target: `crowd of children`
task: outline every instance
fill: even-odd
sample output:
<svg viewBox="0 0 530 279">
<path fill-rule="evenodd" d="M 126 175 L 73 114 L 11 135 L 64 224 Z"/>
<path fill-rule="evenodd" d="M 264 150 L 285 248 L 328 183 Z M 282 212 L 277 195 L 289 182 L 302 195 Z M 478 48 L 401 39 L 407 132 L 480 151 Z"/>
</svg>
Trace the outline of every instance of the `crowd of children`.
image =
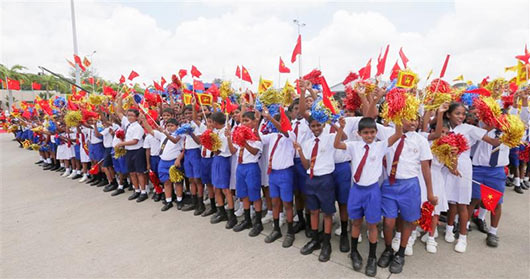
<svg viewBox="0 0 530 279">
<path fill-rule="evenodd" d="M 476 104 L 453 99 L 430 103 L 410 116 L 390 124 L 383 104 L 390 103 L 391 90 L 361 83 L 354 85 L 360 105 L 353 107 L 346 105 L 348 96 L 335 99 L 343 114 L 325 122 L 317 109 L 323 98 L 308 80 L 299 80 L 299 93 L 287 105 L 276 107 L 259 104 L 259 96 L 240 97 L 237 106 L 225 113 L 232 103 L 226 101 L 224 111 L 200 105 L 194 96 L 189 105 L 161 99 L 154 114 L 124 103 L 125 96 L 121 92 L 107 103 L 112 110 L 92 105 L 93 112 L 83 114 L 83 120 L 72 124 L 65 105 L 57 114 L 49 116 L 42 112 L 25 117 L 17 116 L 11 118 L 12 129 L 21 146 L 38 149 L 43 170 L 60 172 L 62 177 L 99 187 L 115 196 L 131 191 L 128 199 L 143 203 L 150 193 L 154 201 L 163 203 L 161 210 L 166 211 L 176 206 L 177 210 L 192 211 L 195 216 L 209 217 L 212 224 L 226 222 L 225 228 L 240 232 L 248 229 L 249 237 L 256 237 L 264 230 L 263 224 L 273 222 L 273 229 L 264 239 L 267 244 L 282 238 L 282 246 L 286 248 L 292 245 L 299 232 L 304 231 L 308 241 L 300 250 L 305 256 L 320 248 L 319 261 L 328 261 L 332 252 L 331 238 L 335 212 L 341 225 L 334 233 L 340 237 L 340 252 L 349 253 L 354 271 L 364 271 L 367 276 L 375 276 L 378 268 L 389 268 L 391 273 L 401 273 L 406 257 L 413 254 L 413 245 L 421 230 L 417 223 L 422 216 L 422 203 L 427 202 L 434 207 L 430 227 L 421 239 L 429 253 L 437 253 L 438 225 L 445 221 L 445 242 L 455 242 L 454 251 L 462 253 L 466 251 L 470 220 L 475 223 L 479 231 L 487 234 L 485 241 L 488 247 L 498 247 L 497 231 L 502 209 L 502 198 L 497 204 L 488 227 L 485 220 L 487 210 L 481 202 L 481 183 L 504 194 L 505 186 L 511 186 L 521 195 L 530 185 L 526 161 L 521 158 L 528 141 L 528 89 L 521 88 L 509 95 L 507 87 L 495 88 L 497 96 L 512 95 L 510 103 L 504 105 L 501 115 L 515 116 L 523 122 L 526 131 L 518 146 L 511 148 L 503 139 L 505 132 L 497 125 L 493 125 Z M 459 135 L 464 138 L 462 152 L 450 149 L 453 159 L 450 165 L 430 149 L 447 135 Z M 365 265 L 358 249 L 364 221 L 367 228 L 369 251 Z M 385 245 L 377 258 L 377 240 L 381 232 Z M 285 222 L 288 226 L 284 237 L 281 228 Z M 504 168 L 509 165 L 511 169 L 507 176 Z"/>
</svg>

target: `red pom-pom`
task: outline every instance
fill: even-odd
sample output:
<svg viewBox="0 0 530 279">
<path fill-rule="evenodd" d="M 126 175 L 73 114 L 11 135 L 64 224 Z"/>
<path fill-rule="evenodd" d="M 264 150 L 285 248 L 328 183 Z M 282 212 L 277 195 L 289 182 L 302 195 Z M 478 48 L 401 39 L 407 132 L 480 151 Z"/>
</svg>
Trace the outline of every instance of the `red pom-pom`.
<svg viewBox="0 0 530 279">
<path fill-rule="evenodd" d="M 303 80 L 307 80 L 311 82 L 313 84 L 320 84 L 321 71 L 316 69 L 315 69 L 309 73 L 302 78 Z"/>
<path fill-rule="evenodd" d="M 84 109 L 82 111 L 82 118 L 84 122 L 92 118 L 98 118 L 99 114 L 93 111 L 89 111 Z"/>
<path fill-rule="evenodd" d="M 155 172 L 152 170 L 150 170 L 149 173 L 149 178 L 153 185 L 155 185 L 155 186 L 160 184 L 159 179 Z"/>
<path fill-rule="evenodd" d="M 452 133 L 442 137 L 438 140 L 438 145 L 447 144 L 457 148 L 457 154 L 459 155 L 469 149 L 468 144 L 466 139 L 462 134 L 456 133 Z"/>
<path fill-rule="evenodd" d="M 246 126 L 240 125 L 235 128 L 232 134 L 232 141 L 236 144 L 242 147 L 244 146 L 247 141 L 254 141 L 258 140 L 257 136 L 253 133 L 252 129 Z"/>
<path fill-rule="evenodd" d="M 157 106 L 161 101 L 161 97 L 157 94 L 153 94 L 146 91 L 144 94 L 144 99 L 146 103 L 149 107 L 157 107 Z"/>
<path fill-rule="evenodd" d="M 202 134 L 201 133 L 200 139 L 201 143 L 205 148 L 209 150 L 213 150 L 214 146 L 214 142 L 211 135 L 215 133 L 211 130 L 209 129 Z"/>
<path fill-rule="evenodd" d="M 530 162 L 530 144 L 526 144 L 524 147 L 524 149 L 519 151 L 519 159 L 527 163 Z"/>
<path fill-rule="evenodd" d="M 479 98 L 475 98 L 473 102 L 473 105 L 476 109 L 479 119 L 483 121 L 486 125 L 493 127 L 497 127 L 498 126 L 498 122 L 497 118 L 490 107 L 488 105 L 483 99 Z"/>
<path fill-rule="evenodd" d="M 434 79 L 429 86 L 428 85 L 427 91 L 431 92 L 450 93 L 451 91 L 451 87 L 448 82 L 445 81 L 440 79 Z"/>
<path fill-rule="evenodd" d="M 501 96 L 501 99 L 503 103 L 503 107 L 506 109 L 511 106 L 513 105 L 514 99 L 514 94 L 512 94 L 505 96 Z"/>
<path fill-rule="evenodd" d="M 125 138 L 125 134 L 124 130 L 119 129 L 119 131 L 118 129 L 115 133 L 115 136 L 119 139 L 123 141 Z"/>
<path fill-rule="evenodd" d="M 361 100 L 357 91 L 352 88 L 351 86 L 347 86 L 345 90 L 346 96 L 344 101 L 344 105 L 347 110 L 353 111 L 359 109 L 361 105 Z"/>
<path fill-rule="evenodd" d="M 394 115 L 401 111 L 406 104 L 406 89 L 396 87 L 391 90 L 390 90 L 386 96 L 386 101 L 388 105 L 388 117 L 390 118 L 394 117 Z"/>
<path fill-rule="evenodd" d="M 418 224 L 424 231 L 428 232 L 432 232 L 431 226 L 432 222 L 432 214 L 434 210 L 434 206 L 428 201 L 427 201 L 422 204 L 421 211 L 421 216 L 419 220 L 418 219 Z"/>
</svg>

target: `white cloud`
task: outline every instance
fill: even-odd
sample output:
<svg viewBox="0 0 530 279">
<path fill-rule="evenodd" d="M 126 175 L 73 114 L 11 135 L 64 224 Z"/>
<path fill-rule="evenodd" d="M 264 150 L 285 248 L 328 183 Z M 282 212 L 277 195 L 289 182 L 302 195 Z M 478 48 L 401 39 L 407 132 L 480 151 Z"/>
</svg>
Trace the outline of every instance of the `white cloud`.
<svg viewBox="0 0 530 279">
<path fill-rule="evenodd" d="M 127 75 L 132 68 L 141 74 L 139 80 L 149 83 L 163 75 L 167 78 L 181 68 L 189 68 L 193 63 L 203 72 L 206 82 L 217 76 L 233 80 L 236 64 L 244 64 L 252 75 L 256 85 L 259 75 L 277 81 L 278 57 L 281 56 L 293 72 L 288 78 L 294 79 L 298 73 L 298 65 L 290 65 L 290 55 L 296 39 L 296 28 L 292 21 L 281 16 L 281 10 L 298 9 L 301 16 L 309 10 L 323 8 L 325 4 L 318 2 L 300 8 L 300 3 L 276 3 L 270 6 L 259 3 L 236 5 L 229 12 L 206 18 L 202 17 L 182 22 L 172 31 L 159 26 L 156 19 L 139 10 L 116 3 L 76 2 L 79 49 L 82 56 L 96 50 L 93 61 L 98 73 L 108 79 L 117 80 L 121 74 Z M 425 33 L 403 32 L 388 18 L 377 12 L 355 13 L 337 9 L 326 25 L 315 34 L 303 34 L 303 73 L 320 65 L 330 84 L 340 82 L 348 72 L 364 66 L 370 57 L 375 61 L 380 50 L 390 43 L 391 47 L 386 69 L 387 74 L 396 60 L 399 47 L 403 47 L 410 61 L 409 66 L 423 77 L 432 67 L 438 74 L 446 54 L 452 54 L 446 76 L 448 80 L 463 73 L 466 78 L 478 81 L 487 76 L 504 76 L 503 67 L 515 64 L 514 56 L 521 53 L 529 37 L 528 10 L 529 4 L 524 2 L 457 1 L 453 12 L 445 14 Z M 36 66 L 42 65 L 66 74 L 69 67 L 64 59 L 70 58 L 73 51 L 69 1 L 52 2 L 6 2 L 2 4 L 1 63 L 26 65 L 33 71 L 37 71 Z M 424 24 L 410 19 L 411 26 Z M 206 6 L 214 9 L 223 3 Z M 375 73 L 375 62 L 371 71 Z"/>
</svg>

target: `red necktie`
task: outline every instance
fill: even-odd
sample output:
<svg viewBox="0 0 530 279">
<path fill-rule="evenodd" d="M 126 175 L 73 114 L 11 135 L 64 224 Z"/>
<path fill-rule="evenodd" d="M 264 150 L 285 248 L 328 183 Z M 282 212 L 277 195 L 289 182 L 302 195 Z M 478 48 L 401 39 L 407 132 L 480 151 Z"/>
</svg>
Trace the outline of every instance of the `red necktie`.
<svg viewBox="0 0 530 279">
<path fill-rule="evenodd" d="M 316 158 L 318 153 L 318 145 L 319 139 L 317 138 L 315 138 L 315 142 L 314 146 L 312 150 L 310 164 L 310 178 L 312 178 L 314 173 L 314 166 L 316 162 Z"/>
<path fill-rule="evenodd" d="M 365 152 L 362 158 L 356 171 L 354 176 L 354 180 L 357 182 L 359 182 L 364 166 L 366 162 L 367 157 L 369 152 L 369 147 L 370 146 L 366 145 L 363 147 L 365 148 Z"/>
<path fill-rule="evenodd" d="M 330 133 L 336 133 L 336 129 L 334 125 L 330 124 Z"/>
<path fill-rule="evenodd" d="M 244 147 L 240 147 L 239 151 L 238 162 L 240 164 L 244 163 L 243 162 L 243 159 Z"/>
<path fill-rule="evenodd" d="M 203 147 L 202 150 L 203 148 L 202 153 L 202 157 L 205 158 L 206 158 L 206 148 Z"/>
<path fill-rule="evenodd" d="M 300 122 L 301 121 L 296 121 L 296 124 L 294 130 L 294 135 L 295 133 L 297 140 L 298 138 L 298 129 Z"/>
<path fill-rule="evenodd" d="M 391 171 L 389 179 L 389 181 L 391 185 L 395 183 L 396 177 L 396 173 L 399 160 L 399 156 L 400 156 L 403 149 L 406 136 L 404 134 L 401 138 L 400 142 L 399 142 L 396 150 L 394 156 L 392 164 Z"/>
<path fill-rule="evenodd" d="M 272 170 L 272 164 L 273 156 L 277 147 L 278 144 L 282 136 L 279 132 L 278 135 L 277 139 L 274 144 L 272 149 L 271 152 L 269 159 L 268 166 L 267 174 L 270 174 Z"/>
</svg>

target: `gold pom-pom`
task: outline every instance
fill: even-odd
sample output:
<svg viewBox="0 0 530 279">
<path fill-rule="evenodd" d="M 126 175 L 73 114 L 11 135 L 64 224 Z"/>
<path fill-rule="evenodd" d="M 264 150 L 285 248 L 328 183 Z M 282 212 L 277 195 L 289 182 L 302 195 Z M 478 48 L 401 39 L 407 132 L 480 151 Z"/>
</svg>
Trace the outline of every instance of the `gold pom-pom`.
<svg viewBox="0 0 530 279">
<path fill-rule="evenodd" d="M 215 152 L 217 151 L 221 148 L 222 144 L 222 143 L 219 137 L 216 133 L 212 133 L 211 136 L 212 146 L 211 151 Z"/>
<path fill-rule="evenodd" d="M 385 102 L 383 105 L 382 116 L 387 122 L 392 122 L 397 125 L 401 125 L 403 120 L 407 120 L 411 121 L 417 119 L 419 107 L 419 100 L 411 94 L 406 93 L 404 97 L 405 97 L 405 104 L 401 110 L 393 112 L 392 116 L 390 116 L 388 103 Z"/>
<path fill-rule="evenodd" d="M 29 149 L 31 144 L 31 141 L 29 140 L 24 140 L 22 143 L 24 149 Z"/>
<path fill-rule="evenodd" d="M 485 85 L 484 87 L 491 92 L 492 95 L 490 96 L 493 97 L 495 99 L 497 99 L 502 95 L 504 86 L 507 82 L 504 78 L 497 78 Z"/>
<path fill-rule="evenodd" d="M 220 88 L 219 90 L 221 99 L 224 100 L 229 96 L 233 94 L 234 90 L 232 89 L 230 81 L 223 81 L 220 86 Z"/>
<path fill-rule="evenodd" d="M 453 152 L 454 147 L 452 147 L 448 144 L 438 144 L 436 139 L 435 141 L 431 146 L 431 150 L 434 156 L 443 164 L 450 169 L 453 169 L 458 158 Z"/>
<path fill-rule="evenodd" d="M 450 94 L 446 93 L 432 93 L 428 92 L 424 100 L 423 104 L 426 111 L 432 111 L 437 109 L 444 103 L 448 102 L 450 103 L 454 97 Z"/>
<path fill-rule="evenodd" d="M 500 141 L 507 146 L 511 148 L 515 148 L 521 144 L 521 140 L 524 135 L 525 131 L 525 127 L 519 116 L 515 115 L 506 115 L 499 120 L 499 125 L 503 133 L 500 138 Z"/>
<path fill-rule="evenodd" d="M 106 101 L 106 97 L 108 96 L 100 95 L 91 94 L 89 97 L 89 103 L 93 105 L 100 105 Z"/>
<path fill-rule="evenodd" d="M 31 129 L 31 131 L 35 132 L 36 133 L 41 133 L 43 132 L 43 128 L 42 126 L 38 126 L 36 127 Z"/>
<path fill-rule="evenodd" d="M 68 111 L 64 118 L 66 125 L 70 127 L 77 127 L 82 119 L 82 115 L 80 111 Z"/>
<path fill-rule="evenodd" d="M 119 148 L 114 147 L 114 157 L 117 159 L 121 157 L 125 156 L 125 155 L 127 152 L 125 148 L 123 147 L 117 147 Z"/>
<path fill-rule="evenodd" d="M 285 85 L 282 90 L 282 94 L 283 98 L 282 103 L 283 106 L 289 106 L 292 102 L 295 95 L 295 90 L 294 86 L 287 81 L 286 81 Z"/>
<path fill-rule="evenodd" d="M 31 149 L 35 151 L 39 151 L 40 147 L 40 145 L 38 144 L 34 144 L 36 143 L 32 144 L 29 146 L 29 149 Z"/>
<path fill-rule="evenodd" d="M 282 103 L 283 98 L 281 93 L 277 90 L 273 88 L 270 87 L 265 91 L 259 94 L 259 99 L 262 104 L 266 106 L 268 106 L 272 104 L 278 104 Z"/>
<path fill-rule="evenodd" d="M 172 165 L 169 170 L 170 181 L 174 183 L 178 183 L 183 181 L 184 179 L 184 175 L 182 171 L 178 169 L 175 165 Z"/>
</svg>

